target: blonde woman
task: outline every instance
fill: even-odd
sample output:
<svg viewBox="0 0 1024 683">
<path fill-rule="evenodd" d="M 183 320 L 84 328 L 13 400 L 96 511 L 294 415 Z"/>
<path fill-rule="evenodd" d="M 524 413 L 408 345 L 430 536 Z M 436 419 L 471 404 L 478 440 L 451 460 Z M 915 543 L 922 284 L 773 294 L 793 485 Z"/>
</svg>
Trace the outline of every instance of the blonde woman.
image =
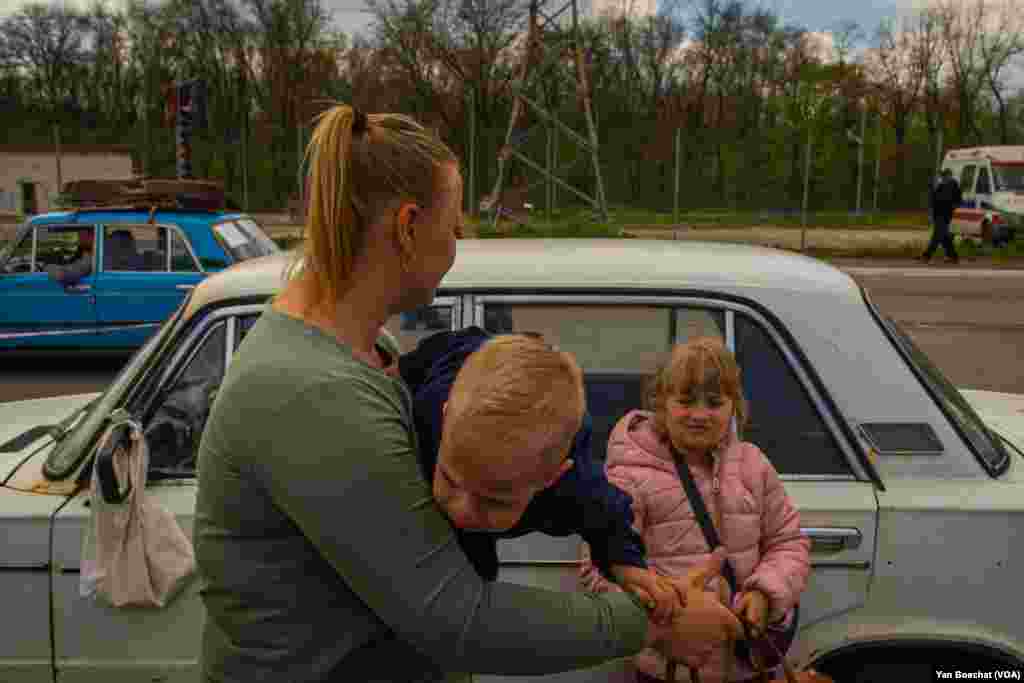
<svg viewBox="0 0 1024 683">
<path fill-rule="evenodd" d="M 194 538 L 206 612 L 200 660 L 204 682 L 439 681 L 458 673 L 539 674 L 592 666 L 655 645 L 674 656 L 702 657 L 736 628 L 703 593 L 690 600 L 684 615 L 667 626 L 654 625 L 632 597 L 560 593 L 484 580 L 473 570 L 418 469 L 410 395 L 399 379 L 388 373 L 399 351 L 380 330 L 390 316 L 428 304 L 453 261 L 461 224 L 462 182 L 453 152 L 411 119 L 394 114 L 365 115 L 341 104 L 321 115 L 310 143 L 310 195 L 304 262 L 246 337 L 217 395 L 199 448 L 199 481 Z"/>
<path fill-rule="evenodd" d="M 680 576 L 704 561 L 711 551 L 681 477 L 689 473 L 725 548 L 738 593 L 729 597 L 728 581 L 718 578 L 726 601 L 760 635 L 768 633 L 783 643 L 793 637 L 795 608 L 809 576 L 809 539 L 801 534 L 799 514 L 770 461 L 756 445 L 742 441 L 732 429 L 734 420 L 740 434 L 747 418 L 747 405 L 741 389 L 740 370 L 733 354 L 717 338 L 701 337 L 675 347 L 667 364 L 657 373 L 650 402 L 653 410 L 628 412 L 616 425 L 609 440 L 606 468 L 609 480 L 633 496 L 635 524 L 647 548 L 654 569 L 667 576 Z M 720 683 L 755 679 L 754 667 L 765 663 L 749 661 L 744 651 L 722 645 L 699 671 L 700 683 Z M 636 659 L 638 683 L 666 681 L 667 664 L 663 655 L 647 650 Z M 619 590 L 586 562 L 581 575 L 585 588 L 599 592 Z"/>
</svg>

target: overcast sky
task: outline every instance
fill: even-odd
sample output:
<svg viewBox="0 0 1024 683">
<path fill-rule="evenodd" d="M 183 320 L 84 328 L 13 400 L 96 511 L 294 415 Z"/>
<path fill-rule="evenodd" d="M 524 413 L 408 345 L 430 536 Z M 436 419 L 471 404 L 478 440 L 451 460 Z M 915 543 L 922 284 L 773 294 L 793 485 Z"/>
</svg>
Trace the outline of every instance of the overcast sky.
<svg viewBox="0 0 1024 683">
<path fill-rule="evenodd" d="M 914 0 L 818 0 L 753 0 L 754 4 L 760 3 L 778 13 L 785 23 L 801 25 L 813 31 L 827 31 L 840 20 L 849 19 L 857 21 L 870 35 L 884 18 L 896 16 L 900 11 L 908 8 Z M 332 11 L 338 27 L 348 33 L 365 30 L 369 20 L 364 0 L 324 0 L 327 7 Z M 0 14 L 6 14 L 23 5 L 23 0 L 0 0 Z M 85 7 L 91 4 L 91 0 L 67 0 L 68 4 Z M 111 6 L 122 5 L 122 0 L 107 0 Z M 560 0 L 548 0 L 554 6 Z M 600 3 L 609 0 L 595 0 Z"/>
</svg>

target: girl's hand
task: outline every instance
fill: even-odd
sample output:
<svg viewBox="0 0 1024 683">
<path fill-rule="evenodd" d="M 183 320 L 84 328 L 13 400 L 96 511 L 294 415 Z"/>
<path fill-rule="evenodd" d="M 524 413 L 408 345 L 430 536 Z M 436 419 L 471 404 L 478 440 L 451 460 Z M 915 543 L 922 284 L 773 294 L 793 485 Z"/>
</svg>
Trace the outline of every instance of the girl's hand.
<svg viewBox="0 0 1024 683">
<path fill-rule="evenodd" d="M 752 637 L 759 638 L 763 636 L 767 627 L 767 619 L 769 604 L 767 596 L 762 592 L 756 589 L 741 593 L 736 600 L 735 613 L 743 623 L 747 625 Z"/>
<path fill-rule="evenodd" d="M 681 614 L 686 602 L 685 589 L 669 579 L 656 573 L 652 570 L 629 565 L 612 565 L 611 571 L 617 582 L 623 589 L 637 595 L 648 607 L 650 620 L 658 624 L 666 625 Z"/>
</svg>

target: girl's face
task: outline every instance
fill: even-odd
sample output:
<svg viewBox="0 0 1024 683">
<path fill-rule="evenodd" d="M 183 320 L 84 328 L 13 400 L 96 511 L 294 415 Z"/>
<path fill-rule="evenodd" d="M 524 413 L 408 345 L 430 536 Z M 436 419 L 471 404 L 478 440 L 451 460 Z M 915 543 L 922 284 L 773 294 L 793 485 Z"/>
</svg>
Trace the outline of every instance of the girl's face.
<svg viewBox="0 0 1024 683">
<path fill-rule="evenodd" d="M 706 377 L 704 382 L 684 387 L 680 393 L 669 396 L 666 401 L 666 413 L 665 420 L 670 438 L 675 448 L 683 452 L 708 453 L 719 445 L 730 429 L 734 410 L 734 401 L 722 393 L 721 386 L 716 377 Z"/>
</svg>

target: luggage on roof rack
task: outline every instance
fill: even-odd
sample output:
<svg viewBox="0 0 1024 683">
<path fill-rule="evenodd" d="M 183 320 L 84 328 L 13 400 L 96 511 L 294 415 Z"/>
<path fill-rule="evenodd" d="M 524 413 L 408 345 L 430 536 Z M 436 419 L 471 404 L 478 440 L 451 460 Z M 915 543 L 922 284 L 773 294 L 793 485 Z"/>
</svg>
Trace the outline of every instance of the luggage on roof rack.
<svg viewBox="0 0 1024 683">
<path fill-rule="evenodd" d="M 233 207 L 227 199 L 222 183 L 216 181 L 167 178 L 142 178 L 115 180 L 78 180 L 65 183 L 62 199 L 68 208 L 112 207 L 165 208 L 211 210 L 215 211 Z"/>
</svg>

